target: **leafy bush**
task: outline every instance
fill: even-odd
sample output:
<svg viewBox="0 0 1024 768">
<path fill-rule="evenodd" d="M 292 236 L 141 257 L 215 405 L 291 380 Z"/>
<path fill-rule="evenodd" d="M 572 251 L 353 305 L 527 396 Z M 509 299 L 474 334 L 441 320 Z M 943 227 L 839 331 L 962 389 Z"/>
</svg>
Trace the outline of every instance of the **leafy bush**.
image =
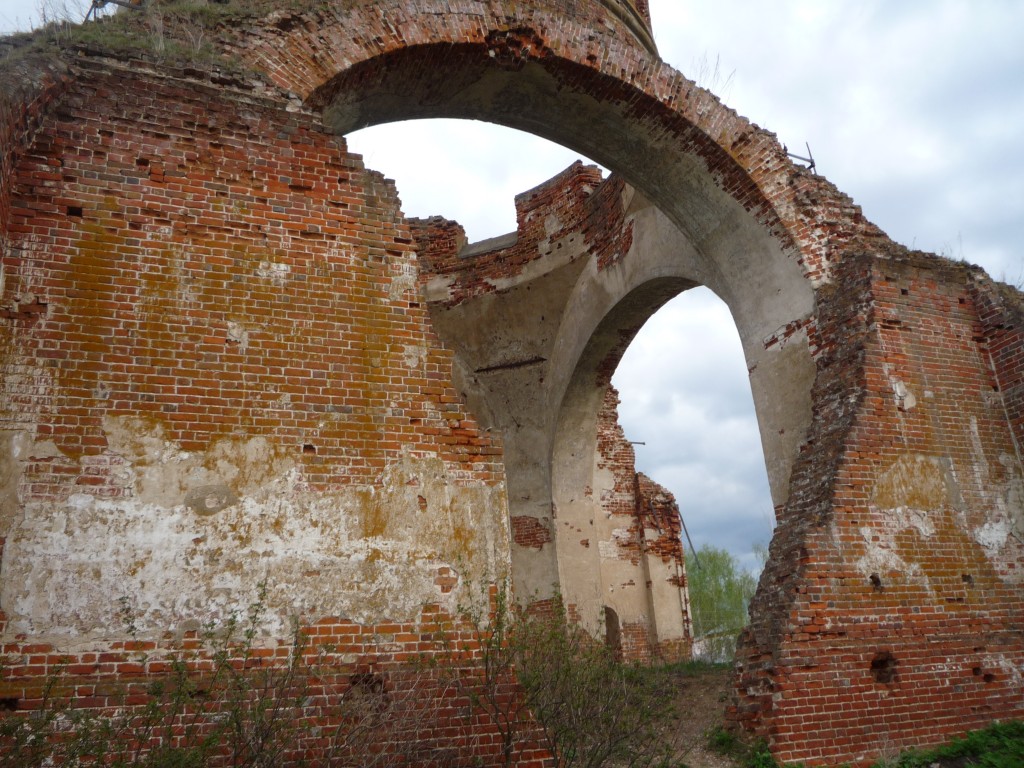
<svg viewBox="0 0 1024 768">
<path fill-rule="evenodd" d="M 975 766 L 979 768 L 1019 768 L 1024 765 L 1024 722 L 1011 721 L 993 725 L 988 728 L 972 732 L 961 738 L 955 739 L 949 744 L 927 752 L 914 751 L 903 754 L 894 763 L 878 764 L 877 768 L 931 768 L 934 764 L 944 768 L 948 766 Z"/>
<path fill-rule="evenodd" d="M 440 767 L 464 763 L 458 754 L 442 753 L 425 734 L 437 732 L 437 721 L 448 693 L 448 680 L 414 664 L 379 673 L 341 662 L 330 646 L 313 648 L 296 622 L 289 643 L 271 652 L 255 645 L 262 619 L 266 589 L 261 586 L 260 597 L 242 617 L 232 616 L 223 625 L 205 627 L 197 649 L 162 660 L 140 655 L 137 661 L 151 671 L 135 679 L 71 679 L 60 670 L 46 680 L 39 709 L 0 715 L 0 765 L 27 768 L 47 766 L 109 766 L 113 768 L 204 768 L 212 764 L 257 768 L 303 763 L 316 766 L 349 765 L 355 754 L 361 768 L 380 768 L 400 763 Z M 103 708 L 79 708 L 74 703 L 84 686 L 107 702 Z M 129 636 L 135 633 L 129 609 L 122 610 Z M 461 674 L 452 668 L 450 678 Z"/>
</svg>

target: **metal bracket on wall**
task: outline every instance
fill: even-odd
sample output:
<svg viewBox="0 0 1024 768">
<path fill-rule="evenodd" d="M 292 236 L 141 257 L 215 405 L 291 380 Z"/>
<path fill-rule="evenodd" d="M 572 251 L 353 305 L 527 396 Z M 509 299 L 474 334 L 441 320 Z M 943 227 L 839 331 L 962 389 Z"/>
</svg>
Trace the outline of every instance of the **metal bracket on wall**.
<svg viewBox="0 0 1024 768">
<path fill-rule="evenodd" d="M 802 162 L 808 163 L 808 168 L 812 173 L 816 173 L 816 165 L 808 143 L 805 142 L 808 156 L 804 157 L 791 153 L 786 145 L 783 146 L 784 151 L 790 158 L 798 160 Z"/>
<path fill-rule="evenodd" d="M 85 17 L 84 21 L 87 21 L 95 15 L 96 11 L 103 8 L 109 4 L 112 4 L 124 8 L 135 10 L 141 10 L 144 6 L 147 0 L 93 0 Z"/>
</svg>

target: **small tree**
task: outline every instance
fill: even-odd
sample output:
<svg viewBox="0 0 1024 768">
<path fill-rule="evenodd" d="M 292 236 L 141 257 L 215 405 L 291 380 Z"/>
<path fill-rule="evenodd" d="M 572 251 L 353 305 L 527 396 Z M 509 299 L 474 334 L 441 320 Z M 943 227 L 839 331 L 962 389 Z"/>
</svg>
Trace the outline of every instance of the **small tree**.
<svg viewBox="0 0 1024 768">
<path fill-rule="evenodd" d="M 695 655 L 708 661 L 719 662 L 731 661 L 735 653 L 736 639 L 748 620 L 748 606 L 757 586 L 755 576 L 742 568 L 738 562 L 728 551 L 704 544 L 695 555 L 691 552 L 688 561 L 687 575 L 695 643 Z"/>
</svg>

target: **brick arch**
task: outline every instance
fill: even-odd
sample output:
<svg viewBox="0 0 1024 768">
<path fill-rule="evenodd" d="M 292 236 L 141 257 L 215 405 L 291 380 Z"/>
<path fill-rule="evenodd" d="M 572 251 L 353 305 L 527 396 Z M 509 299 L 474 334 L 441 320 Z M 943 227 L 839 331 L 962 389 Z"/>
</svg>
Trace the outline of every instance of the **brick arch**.
<svg viewBox="0 0 1024 768">
<path fill-rule="evenodd" d="M 599 2 L 572 5 L 536 0 L 509 8 L 501 3 L 449 2 L 441 14 L 430 5 L 388 1 L 353 5 L 328 12 L 279 12 L 258 29 L 243 29 L 230 49 L 323 115 L 327 128 L 339 134 L 381 122 L 434 117 L 480 119 L 527 131 L 577 150 L 614 170 L 657 207 L 699 255 L 702 262 L 694 278 L 724 298 L 736 320 L 751 372 L 766 384 L 754 382 L 775 505 L 785 504 L 796 447 L 808 427 L 807 356 L 798 375 L 789 361 L 773 363 L 780 356 L 764 354 L 767 340 L 802 336 L 805 350 L 817 288 L 828 282 L 832 265 L 846 252 L 886 239 L 843 194 L 822 179 L 791 163 L 773 135 L 753 125 L 653 55 L 648 44 L 623 18 L 646 20 L 646 9 L 633 3 Z M 798 393 L 800 415 L 785 414 L 770 402 L 779 391 Z"/>
<path fill-rule="evenodd" d="M 327 125 L 338 134 L 381 122 L 427 117 L 461 117 L 486 120 L 535 133 L 581 152 L 625 175 L 686 231 L 688 216 L 673 205 L 672 175 L 705 176 L 758 219 L 816 283 L 826 276 L 829 262 L 852 240 L 882 235 L 839 190 L 790 162 L 774 135 L 755 126 L 656 57 L 608 7 L 618 3 L 565 3 L 534 0 L 509 7 L 500 2 L 448 1 L 440 13 L 429 4 L 386 0 L 315 12 L 279 12 L 257 27 L 240 27 L 223 41 L 229 50 L 313 108 L 324 110 Z M 833 212 L 828 242 L 811 226 L 823 208 Z M 538 109 L 522 109 L 535 99 Z M 513 97 L 502 104 L 499 94 Z"/>
</svg>

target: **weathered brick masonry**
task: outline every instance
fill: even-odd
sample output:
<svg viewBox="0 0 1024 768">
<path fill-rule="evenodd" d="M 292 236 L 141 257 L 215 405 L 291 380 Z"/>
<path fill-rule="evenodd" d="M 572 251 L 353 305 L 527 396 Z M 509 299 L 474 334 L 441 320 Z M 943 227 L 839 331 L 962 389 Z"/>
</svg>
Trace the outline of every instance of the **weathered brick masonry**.
<svg viewBox="0 0 1024 768">
<path fill-rule="evenodd" d="M 760 618 L 772 612 L 771 602 L 787 592 L 794 596 L 786 622 L 755 620 L 745 637 L 738 716 L 771 724 L 765 735 L 795 746 L 778 750 L 780 757 L 818 760 L 839 754 L 860 755 L 863 743 L 897 727 L 908 731 L 904 743 L 937 741 L 993 718 L 1020 716 L 1020 585 L 1021 554 L 1018 450 L 1007 420 L 989 349 L 989 329 L 980 319 L 972 296 L 980 283 L 997 290 L 976 271 L 932 257 L 894 253 L 891 259 L 852 258 L 843 266 L 842 291 L 820 292 L 819 425 L 803 448 L 803 458 L 826 487 L 794 484 L 789 506 L 781 516 L 765 581 L 784 588 L 759 591 L 752 613 Z M 779 655 L 763 651 L 778 641 L 790 649 Z"/>
<path fill-rule="evenodd" d="M 419 291 L 413 246 L 392 185 L 368 170 L 310 115 L 227 86 L 106 63 L 79 63 L 22 148 L 13 142 L 5 235 L 2 341 L 4 474 L 2 510 L 3 666 L 0 699 L 16 710 L 39 706 L 46 681 L 56 674 L 83 706 L 109 707 L 121 702 L 110 682 L 160 676 L 175 653 L 199 653 L 198 627 L 259 601 L 257 582 L 265 583 L 271 659 L 291 616 L 307 621 L 313 655 L 326 646 L 339 662 L 325 691 L 343 692 L 355 673 L 381 675 L 382 685 L 401 686 L 400 666 L 455 644 L 472 654 L 474 638 L 451 619 L 467 588 L 504 580 L 508 565 L 500 443 L 481 431 L 451 384 L 452 356 L 433 335 Z M 458 743 L 466 761 L 496 755 L 499 740 L 486 724 L 470 726 L 468 688 L 457 700 L 439 690 L 434 725 L 417 733 L 423 751 Z M 530 765 L 544 756 L 524 743 L 521 760 Z M 131 637 L 122 611 L 131 609 Z"/>
<path fill-rule="evenodd" d="M 1024 481 L 1024 301 L 974 268 L 896 247 L 828 182 L 790 163 L 778 142 L 657 59 L 643 27 L 645 3 L 380 0 L 252 14 L 210 30 L 210 39 L 251 73 L 224 79 L 81 52 L 43 67 L 0 103 L 0 233 L 3 237 L 2 355 L 4 436 L 0 467 L 0 603 L 8 675 L 1 698 L 27 707 L 56 659 L 69 654 L 81 675 L 133 676 L 116 598 L 130 591 L 145 642 L 173 651 L 199 623 L 253 599 L 263 579 L 278 640 L 291 614 L 330 637 L 368 636 L 346 663 L 385 666 L 430 643 L 438 615 L 449 616 L 472 583 L 499 584 L 510 571 L 519 599 L 545 604 L 559 587 L 586 626 L 605 632 L 611 591 L 630 578 L 594 579 L 600 568 L 635 567 L 611 531 L 582 534 L 605 515 L 599 494 L 628 508 L 627 465 L 599 434 L 610 372 L 638 327 L 669 297 L 700 283 L 713 289 L 733 311 L 750 372 L 778 524 L 738 658 L 733 720 L 767 739 L 778 758 L 815 765 L 863 764 L 887 750 L 933 742 L 996 719 L 1022 717 Z M 403 221 L 393 187 L 348 155 L 336 134 L 376 122 L 431 115 L 486 119 L 551 137 L 622 173 L 605 182 L 581 166 L 520 197 L 517 234 L 467 250 L 457 224 Z M 474 734 L 434 733 L 431 738 L 480 739 L 482 756 L 494 754 L 493 732 L 483 723 Z M 633 502 L 652 498 L 642 479 Z"/>
</svg>

